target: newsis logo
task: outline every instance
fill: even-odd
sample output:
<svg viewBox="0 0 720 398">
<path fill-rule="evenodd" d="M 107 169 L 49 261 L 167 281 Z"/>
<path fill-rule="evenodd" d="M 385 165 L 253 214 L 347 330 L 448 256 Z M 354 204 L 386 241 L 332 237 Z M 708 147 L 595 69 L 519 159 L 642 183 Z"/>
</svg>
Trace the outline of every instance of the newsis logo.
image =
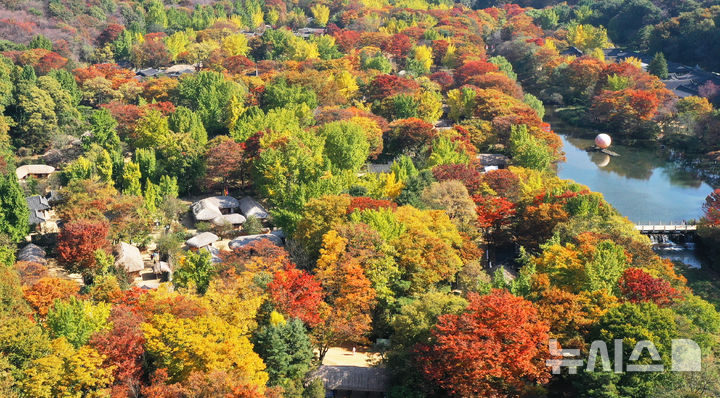
<svg viewBox="0 0 720 398">
<path fill-rule="evenodd" d="M 557 339 L 549 339 L 549 345 L 550 355 L 557 358 L 547 360 L 546 365 L 552 368 L 552 374 L 560 374 L 562 369 L 566 368 L 569 374 L 577 374 L 578 370 L 585 365 L 585 372 L 613 372 L 617 373 L 630 372 L 662 372 L 666 371 L 656 346 L 649 340 L 638 341 L 634 347 L 626 363 L 623 354 L 623 339 L 615 339 L 613 343 L 613 362 L 611 363 L 607 345 L 605 341 L 596 341 L 592 342 L 587 358 L 582 358 L 579 349 L 560 349 Z M 701 361 L 702 357 L 700 348 L 696 342 L 688 339 L 673 339 L 671 346 L 671 372 L 701 372 Z M 651 359 L 653 363 L 636 363 L 645 358 Z"/>
</svg>

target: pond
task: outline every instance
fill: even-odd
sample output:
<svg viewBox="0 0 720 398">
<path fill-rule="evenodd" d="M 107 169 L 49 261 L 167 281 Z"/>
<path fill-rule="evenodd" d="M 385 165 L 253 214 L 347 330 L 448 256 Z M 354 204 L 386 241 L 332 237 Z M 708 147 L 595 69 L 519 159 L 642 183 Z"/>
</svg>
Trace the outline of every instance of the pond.
<svg viewBox="0 0 720 398">
<path fill-rule="evenodd" d="M 606 200 L 632 221 L 638 224 L 675 224 L 699 218 L 702 214 L 702 205 L 707 195 L 712 192 L 712 187 L 705 183 L 693 169 L 684 166 L 679 162 L 666 161 L 654 151 L 615 145 L 610 148 L 621 156 L 614 157 L 598 152 L 588 152 L 584 149 L 594 144 L 592 140 L 561 135 L 567 162 L 558 164 L 558 174 L 561 178 L 574 180 L 605 196 Z"/>
<path fill-rule="evenodd" d="M 561 137 L 566 158 L 566 162 L 558 164 L 558 176 L 565 179 L 570 179 L 587 186 L 593 191 L 602 193 L 607 201 L 625 216 L 637 224 L 676 224 L 700 218 L 702 214 L 702 204 L 713 188 L 704 181 L 697 170 L 679 161 L 668 161 L 654 150 L 618 145 L 612 145 L 610 149 L 621 156 L 614 157 L 598 152 L 587 152 L 585 149 L 593 145 L 593 140 L 569 135 L 562 122 L 553 124 L 554 131 Z M 693 242 L 679 244 L 673 243 L 663 236 L 653 236 L 656 252 L 663 257 L 683 262 L 693 267 L 700 267 L 704 261 L 695 254 Z"/>
</svg>

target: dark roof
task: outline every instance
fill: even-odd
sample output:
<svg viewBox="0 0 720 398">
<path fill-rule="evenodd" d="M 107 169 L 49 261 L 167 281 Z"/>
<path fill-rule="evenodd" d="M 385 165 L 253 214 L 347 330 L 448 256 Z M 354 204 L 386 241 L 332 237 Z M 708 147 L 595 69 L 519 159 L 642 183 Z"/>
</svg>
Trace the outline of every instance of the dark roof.
<svg viewBox="0 0 720 398">
<path fill-rule="evenodd" d="M 31 210 L 39 210 L 41 211 L 50 209 L 50 206 L 46 198 L 39 195 L 33 195 L 35 196 L 26 197 L 26 199 L 28 206 Z"/>
<path fill-rule="evenodd" d="M 583 51 L 582 51 L 577 48 L 573 46 L 572 46 L 560 53 L 561 55 L 576 56 L 581 56 L 584 54 Z"/>
<path fill-rule="evenodd" d="M 46 258 L 45 260 L 46 252 L 42 248 L 34 244 L 30 243 L 24 247 L 18 252 L 17 259 L 19 261 L 23 261 L 34 262 L 44 264 L 46 263 Z"/>
<path fill-rule="evenodd" d="M 40 211 L 34 210 L 30 210 L 29 215 L 29 223 L 31 226 L 41 224 L 45 222 L 46 220 L 43 213 Z"/>
<path fill-rule="evenodd" d="M 35 225 L 40 224 L 46 221 L 43 211 L 50 209 L 47 199 L 38 195 L 25 198 L 29 209 L 29 221 L 30 225 Z"/>
<path fill-rule="evenodd" d="M 338 366 L 320 366 L 316 371 L 312 372 L 311 378 L 321 378 L 324 382 L 326 390 L 340 390 L 358 392 L 378 392 L 383 393 L 388 391 L 389 385 L 389 377 L 388 373 L 384 368 L 374 367 Z"/>
<path fill-rule="evenodd" d="M 153 68 L 146 68 L 148 69 L 143 69 L 136 72 L 136 75 L 144 77 L 150 77 L 155 76 L 161 73 L 161 71 L 157 69 Z"/>
</svg>

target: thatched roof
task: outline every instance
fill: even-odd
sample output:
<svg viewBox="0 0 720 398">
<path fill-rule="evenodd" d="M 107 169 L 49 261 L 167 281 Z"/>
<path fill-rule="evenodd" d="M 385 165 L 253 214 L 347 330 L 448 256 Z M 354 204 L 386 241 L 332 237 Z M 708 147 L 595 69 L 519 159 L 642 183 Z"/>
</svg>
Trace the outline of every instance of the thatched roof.
<svg viewBox="0 0 720 398">
<path fill-rule="evenodd" d="M 218 236 L 212 233 L 208 232 L 203 232 L 191 238 L 186 241 L 187 246 L 195 248 L 201 248 L 210 245 L 216 241 L 220 239 Z"/>
<path fill-rule="evenodd" d="M 45 259 L 46 253 L 42 248 L 34 244 L 31 243 L 23 247 L 18 253 L 17 258 L 18 261 L 36 262 L 34 263 L 46 264 L 47 260 Z"/>
<path fill-rule="evenodd" d="M 321 378 L 324 382 L 326 390 L 338 390 L 358 392 L 374 392 L 383 393 L 388 391 L 389 385 L 389 377 L 388 373 L 384 368 L 372 367 L 342 366 L 320 366 L 316 371 L 312 372 L 310 378 Z"/>
<path fill-rule="evenodd" d="M 29 175 L 47 175 L 51 174 L 55 171 L 54 167 L 46 165 L 25 165 L 17 167 L 16 172 L 17 177 L 20 181 L 25 178 Z"/>
<path fill-rule="evenodd" d="M 237 225 L 242 224 L 247 220 L 243 215 L 236 213 L 232 213 L 230 214 L 220 215 L 212 220 L 213 224 L 220 226 L 227 224 Z"/>
<path fill-rule="evenodd" d="M 246 217 L 253 216 L 260 219 L 266 219 L 269 215 L 265 208 L 256 200 L 248 196 L 246 196 L 240 200 L 239 205 L 241 211 Z"/>
<path fill-rule="evenodd" d="M 143 259 L 139 249 L 134 246 L 124 242 L 121 242 L 115 246 L 115 254 L 116 256 L 115 267 L 122 267 L 125 271 L 129 273 L 142 271 L 145 268 Z"/>
<path fill-rule="evenodd" d="M 215 196 L 203 199 L 194 203 L 192 206 L 193 215 L 197 221 L 210 221 L 218 217 L 223 215 L 221 209 L 226 209 L 233 210 L 239 208 L 240 205 L 237 199 L 229 196 Z"/>
<path fill-rule="evenodd" d="M 236 238 L 229 242 L 228 246 L 232 249 L 240 248 L 249 244 L 253 242 L 262 240 L 267 239 L 279 246 L 283 245 L 283 242 L 281 238 L 274 234 L 269 233 L 267 234 L 262 234 L 241 236 Z"/>
</svg>

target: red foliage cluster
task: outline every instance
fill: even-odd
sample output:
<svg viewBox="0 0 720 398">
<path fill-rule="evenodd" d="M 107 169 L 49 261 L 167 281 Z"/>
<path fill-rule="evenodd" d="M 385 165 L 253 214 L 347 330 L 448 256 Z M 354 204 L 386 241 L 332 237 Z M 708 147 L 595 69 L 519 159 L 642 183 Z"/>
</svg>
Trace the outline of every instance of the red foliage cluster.
<svg viewBox="0 0 720 398">
<path fill-rule="evenodd" d="M 523 90 L 516 82 L 503 73 L 489 73 L 487 74 L 470 76 L 466 81 L 466 83 L 484 89 L 494 89 L 521 100 L 523 97 Z"/>
<path fill-rule="evenodd" d="M 622 295 L 629 301 L 635 303 L 648 301 L 653 302 L 659 306 L 667 306 L 671 304 L 680 297 L 678 291 L 671 286 L 668 282 L 663 279 L 654 277 L 643 270 L 639 268 L 627 268 L 620 279 L 619 284 Z"/>
<path fill-rule="evenodd" d="M 107 238 L 109 227 L 107 221 L 87 220 L 71 221 L 64 225 L 58 237 L 57 253 L 59 262 L 67 265 L 80 267 L 81 271 L 85 269 L 92 270 L 96 267 L 96 262 L 94 252 L 99 249 L 106 249 L 110 246 Z"/>
<path fill-rule="evenodd" d="M 98 77 L 103 77 L 106 79 L 111 81 L 113 89 L 117 89 L 123 84 L 130 81 L 134 81 L 135 74 L 132 70 L 125 69 L 115 64 L 94 64 L 84 68 L 78 68 L 72 71 L 78 83 L 82 83 L 87 80 Z"/>
<path fill-rule="evenodd" d="M 145 341 L 141 325 L 144 321 L 144 317 L 129 306 L 117 305 L 112 308 L 109 320 L 112 324 L 112 329 L 95 334 L 89 343 L 101 354 L 105 355 L 105 366 L 115 365 L 113 373 L 116 380 L 124 384 L 139 386 L 143 373 L 143 366 L 145 350 L 144 345 Z"/>
<path fill-rule="evenodd" d="M 412 47 L 412 43 L 410 39 L 407 35 L 403 34 L 395 34 L 387 41 L 383 47 L 383 50 L 397 57 L 405 57 L 408 53 Z"/>
<path fill-rule="evenodd" d="M 119 135 L 124 138 L 132 135 L 135 129 L 136 122 L 143 116 L 143 110 L 136 105 L 128 104 L 118 101 L 113 101 L 106 104 L 101 104 L 100 106 L 108 110 L 118 123 L 118 127 L 117 130 Z"/>
<path fill-rule="evenodd" d="M 347 215 L 357 210 L 373 209 L 375 210 L 381 208 L 388 208 L 393 209 L 397 208 L 397 204 L 389 200 L 375 199 L 368 197 L 353 197 L 349 206 L 347 210 Z"/>
<path fill-rule="evenodd" d="M 231 274 L 237 271 L 245 271 L 250 268 L 261 266 L 265 270 L 273 270 L 285 268 L 291 266 L 288 252 L 282 247 L 278 246 L 268 239 L 262 239 L 250 243 L 231 252 L 224 252 L 219 255 L 223 261 L 220 272 L 223 274 Z"/>
<path fill-rule="evenodd" d="M 470 61 L 465 63 L 461 66 L 457 68 L 454 74 L 457 85 L 460 86 L 466 84 L 471 77 L 484 74 L 489 72 L 493 72 L 498 70 L 496 65 L 485 61 L 475 60 L 477 61 Z"/>
<path fill-rule="evenodd" d="M 479 195 L 475 195 L 473 199 L 477 206 L 476 211 L 478 215 L 478 222 L 480 227 L 485 228 L 491 228 L 489 227 L 499 228 L 503 225 L 508 224 L 517 211 L 515 204 L 507 199 L 502 197 L 492 197 Z"/>
<path fill-rule="evenodd" d="M 103 46 L 108 43 L 115 41 L 119 36 L 122 32 L 125 29 L 123 25 L 115 24 L 116 23 L 111 23 L 98 35 L 97 40 L 98 45 Z"/>
<path fill-rule="evenodd" d="M 160 101 L 162 102 L 150 103 L 146 106 L 148 110 L 156 110 L 161 112 L 165 117 L 175 112 L 176 108 L 172 102 L 166 101 Z"/>
<path fill-rule="evenodd" d="M 282 270 L 275 272 L 273 281 L 267 287 L 273 302 L 281 312 L 291 317 L 301 319 L 308 327 L 313 327 L 321 323 L 322 321 L 319 311 L 319 306 L 323 299 L 323 292 L 321 284 L 313 275 L 303 270 L 299 270 L 292 264 Z"/>
<path fill-rule="evenodd" d="M 255 63 L 247 57 L 240 55 L 227 57 L 223 60 L 222 65 L 229 73 L 234 74 L 244 74 L 255 68 Z"/>
<path fill-rule="evenodd" d="M 455 180 L 461 181 L 465 186 L 471 195 L 476 193 L 480 187 L 482 182 L 482 174 L 475 168 L 471 166 L 463 164 L 448 164 L 437 166 L 431 170 L 436 180 L 440 181 Z"/>
<path fill-rule="evenodd" d="M 391 130 L 389 134 L 389 143 L 388 147 L 397 149 L 408 148 L 417 148 L 430 143 L 438 135 L 433 125 L 417 118 L 409 118 L 397 120 L 390 125 Z"/>
<path fill-rule="evenodd" d="M 369 86 L 367 94 L 370 101 L 379 100 L 398 94 L 412 94 L 420 88 L 419 84 L 413 80 L 393 75 L 383 74 L 385 75 L 378 75 Z"/>
<path fill-rule="evenodd" d="M 496 170 L 491 170 L 483 175 L 482 180 L 486 184 L 499 195 L 508 198 L 513 198 L 518 194 L 519 178 L 512 171 L 505 169 L 500 169 Z"/>
<path fill-rule="evenodd" d="M 549 368 L 544 364 L 549 355 L 547 346 L 549 326 L 540 319 L 532 303 L 520 297 L 514 296 L 505 290 L 494 290 L 484 297 L 471 292 L 468 297 L 469 305 L 466 311 L 460 315 L 448 314 L 441 316 L 432 332 L 437 343 L 431 347 L 423 346 L 418 349 L 424 375 L 454 396 L 511 396 L 513 392 L 521 391 L 531 382 L 545 383 L 550 379 Z"/>
<path fill-rule="evenodd" d="M 339 48 L 343 51 L 346 52 L 354 48 L 359 41 L 361 37 L 360 33 L 356 31 L 350 30 L 342 30 L 334 33 L 333 35 Z"/>
<path fill-rule="evenodd" d="M 59 69 L 66 65 L 69 59 L 63 57 L 58 54 L 54 52 L 49 52 L 40 58 L 38 62 L 35 66 L 36 72 L 39 75 L 44 75 L 55 69 Z"/>
<path fill-rule="evenodd" d="M 430 75 L 430 79 L 441 86 L 444 91 L 452 87 L 455 83 L 452 75 L 446 72 L 442 71 L 438 71 Z"/>
<path fill-rule="evenodd" d="M 704 217 L 710 224 L 715 225 L 720 225 L 720 189 L 715 189 L 712 193 L 708 195 L 703 205 Z"/>
</svg>

